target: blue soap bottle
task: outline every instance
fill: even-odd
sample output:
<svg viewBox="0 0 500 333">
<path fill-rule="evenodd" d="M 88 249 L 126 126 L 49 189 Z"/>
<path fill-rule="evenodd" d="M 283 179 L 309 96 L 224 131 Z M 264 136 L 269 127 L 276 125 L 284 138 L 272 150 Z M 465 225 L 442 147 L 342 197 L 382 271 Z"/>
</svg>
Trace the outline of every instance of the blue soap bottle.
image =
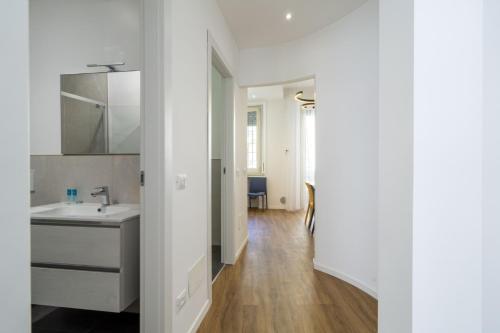
<svg viewBox="0 0 500 333">
<path fill-rule="evenodd" d="M 71 188 L 67 188 L 66 194 L 67 196 L 67 201 L 68 203 L 72 203 L 72 190 Z"/>
<path fill-rule="evenodd" d="M 78 192 L 76 188 L 72 188 L 71 191 L 72 202 L 75 203 L 77 203 L 77 200 Z"/>
</svg>

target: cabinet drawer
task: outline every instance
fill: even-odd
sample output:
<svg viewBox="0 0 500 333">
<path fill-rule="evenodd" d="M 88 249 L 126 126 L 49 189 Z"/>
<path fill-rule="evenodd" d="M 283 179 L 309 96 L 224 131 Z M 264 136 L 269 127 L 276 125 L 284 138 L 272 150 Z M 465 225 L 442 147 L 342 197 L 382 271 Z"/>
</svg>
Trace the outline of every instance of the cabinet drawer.
<svg viewBox="0 0 500 333">
<path fill-rule="evenodd" d="M 100 311 L 119 312 L 122 310 L 120 304 L 120 273 L 76 270 L 51 268 L 47 268 L 31 267 L 32 291 L 32 304 L 94 310 Z"/>
<path fill-rule="evenodd" d="M 33 224 L 31 227 L 31 258 L 33 263 L 63 264 L 102 267 L 117 268 L 121 267 L 120 262 L 120 228 L 112 228 L 77 226 L 53 225 L 39 225 Z"/>
</svg>

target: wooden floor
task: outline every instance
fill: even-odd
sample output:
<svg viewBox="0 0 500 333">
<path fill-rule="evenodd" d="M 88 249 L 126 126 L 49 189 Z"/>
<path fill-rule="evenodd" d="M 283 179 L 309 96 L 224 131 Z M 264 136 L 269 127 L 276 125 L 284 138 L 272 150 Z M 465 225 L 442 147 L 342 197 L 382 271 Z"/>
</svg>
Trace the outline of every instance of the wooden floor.
<svg viewBox="0 0 500 333">
<path fill-rule="evenodd" d="M 252 209 L 249 213 L 249 241 L 238 262 L 233 266 L 227 265 L 215 283 L 213 290 L 213 304 L 197 332 L 282 332 L 286 333 L 293 332 L 377 332 L 377 301 L 347 283 L 323 273 L 313 270 L 312 262 L 313 254 L 313 239 L 309 235 L 303 223 L 304 214 L 293 213 L 277 210 L 260 211 Z"/>
</svg>

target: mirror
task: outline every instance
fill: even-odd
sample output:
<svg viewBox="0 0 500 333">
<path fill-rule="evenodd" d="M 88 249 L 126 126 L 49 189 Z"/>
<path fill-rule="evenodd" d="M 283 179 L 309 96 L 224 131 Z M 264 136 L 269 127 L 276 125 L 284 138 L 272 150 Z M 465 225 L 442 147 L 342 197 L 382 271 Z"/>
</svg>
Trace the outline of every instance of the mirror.
<svg viewBox="0 0 500 333">
<path fill-rule="evenodd" d="M 66 155 L 115 154 L 140 154 L 140 71 L 131 71 L 129 72 L 117 72 L 74 74 L 61 75 L 61 113 L 62 153 Z"/>
</svg>

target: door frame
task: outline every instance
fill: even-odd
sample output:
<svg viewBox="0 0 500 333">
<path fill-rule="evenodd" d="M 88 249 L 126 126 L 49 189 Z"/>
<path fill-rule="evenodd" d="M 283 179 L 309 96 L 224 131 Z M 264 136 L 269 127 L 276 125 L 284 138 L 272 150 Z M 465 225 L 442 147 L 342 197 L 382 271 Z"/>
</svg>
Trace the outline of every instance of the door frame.
<svg viewBox="0 0 500 333">
<path fill-rule="evenodd" d="M 214 279 L 212 276 L 212 272 L 210 269 L 210 274 L 213 283 L 225 267 L 226 254 L 224 252 L 226 248 L 225 239 L 225 232 L 224 227 L 228 217 L 226 216 L 227 187 L 226 172 L 227 174 L 227 135 L 226 131 L 227 127 L 226 110 L 225 105 L 221 119 L 222 121 L 221 128 L 223 129 L 222 138 L 223 144 L 220 169 L 221 174 L 220 185 L 220 192 L 221 214 L 220 229 L 221 261 L 224 265 Z M 212 257 L 213 234 L 212 225 L 213 227 L 212 214 L 212 198 L 213 194 L 212 183 L 213 172 L 212 165 L 213 158 L 212 153 L 212 147 L 213 119 L 212 117 L 213 111 L 212 107 L 213 103 L 212 76 L 214 68 L 221 75 L 222 79 L 223 98 L 225 98 L 227 92 L 225 88 L 225 84 L 227 79 L 223 71 L 220 70 L 221 66 L 212 62 L 209 70 L 211 74 L 210 81 L 210 105 L 208 119 L 208 144 L 209 166 L 209 177 L 208 181 L 209 187 L 209 224 L 210 242 L 209 253 L 210 265 L 212 265 L 211 255 Z"/>
<path fill-rule="evenodd" d="M 142 21 L 143 51 L 141 85 L 141 101 L 142 105 L 141 124 L 141 168 L 145 173 L 145 181 L 141 191 L 140 285 L 140 332 L 172 332 L 173 307 L 172 302 L 172 220 L 171 216 L 173 179 L 172 162 L 172 97 L 172 93 L 170 76 L 171 70 L 171 38 L 168 38 L 171 33 L 171 0 L 142 0 Z"/>
<path fill-rule="evenodd" d="M 235 101 L 235 84 L 234 77 L 230 68 L 224 59 L 220 50 L 210 32 L 207 30 L 207 140 L 207 250 L 207 281 L 209 300 L 211 304 L 212 300 L 212 219 L 211 215 L 212 211 L 211 206 L 212 202 L 211 198 L 212 188 L 211 176 L 212 172 L 211 163 L 211 140 L 212 132 L 211 128 L 212 102 L 212 64 L 223 75 L 225 107 L 224 114 L 224 138 L 225 138 L 223 163 L 222 168 L 226 167 L 226 173 L 222 175 L 221 184 L 222 201 L 221 214 L 222 219 L 221 224 L 221 234 L 222 262 L 225 264 L 234 264 L 234 167 L 235 163 L 234 156 L 234 123 Z"/>
</svg>

